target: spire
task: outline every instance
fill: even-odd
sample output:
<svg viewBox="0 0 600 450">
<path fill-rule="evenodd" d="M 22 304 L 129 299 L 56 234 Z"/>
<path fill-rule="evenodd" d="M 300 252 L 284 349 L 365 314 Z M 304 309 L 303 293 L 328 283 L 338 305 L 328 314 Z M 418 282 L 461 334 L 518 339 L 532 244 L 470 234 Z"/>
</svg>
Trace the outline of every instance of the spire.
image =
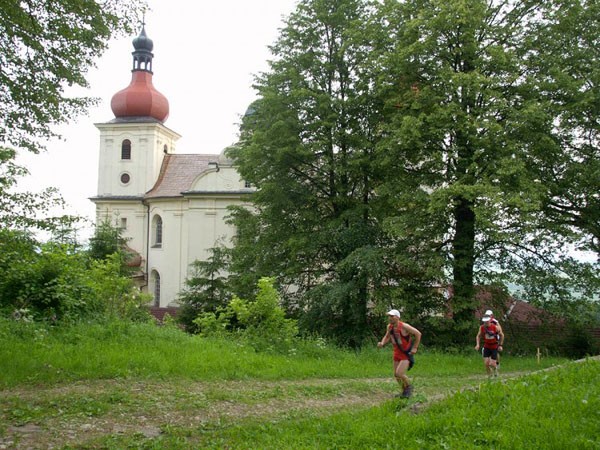
<svg viewBox="0 0 600 450">
<path fill-rule="evenodd" d="M 146 34 L 144 21 L 140 34 L 132 41 L 134 49 L 132 53 L 133 57 L 132 79 L 130 85 L 113 96 L 111 102 L 111 108 L 117 119 L 128 120 L 134 118 L 149 118 L 164 122 L 169 114 L 169 103 L 165 96 L 155 89 L 152 82 L 153 73 L 152 68 L 153 52 L 153 42 Z"/>
<path fill-rule="evenodd" d="M 132 52 L 133 58 L 133 71 L 139 70 L 146 71 L 152 73 L 153 46 L 153 42 L 147 35 L 145 29 L 145 23 L 142 22 L 142 29 L 139 36 L 135 37 L 132 42 L 135 50 Z"/>
</svg>

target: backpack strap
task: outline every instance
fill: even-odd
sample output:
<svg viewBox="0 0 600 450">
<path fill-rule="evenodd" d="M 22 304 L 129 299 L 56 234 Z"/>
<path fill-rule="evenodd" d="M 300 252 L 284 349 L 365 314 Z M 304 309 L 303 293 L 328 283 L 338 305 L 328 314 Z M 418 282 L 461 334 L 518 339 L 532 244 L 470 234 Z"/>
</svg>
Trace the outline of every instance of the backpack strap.
<svg viewBox="0 0 600 450">
<path fill-rule="evenodd" d="M 393 324 L 390 328 L 391 336 L 393 341 L 400 350 L 405 353 L 405 354 L 410 356 L 410 350 L 411 352 L 413 346 L 413 342 L 409 339 L 410 344 L 407 350 L 404 350 L 404 349 L 401 343 L 402 339 L 399 340 L 397 339 Z"/>
<path fill-rule="evenodd" d="M 410 344 L 408 349 L 405 351 L 401 344 L 402 339 L 398 340 L 395 333 L 393 324 L 390 328 L 391 336 L 393 341 L 399 349 L 401 351 L 407 356 L 409 363 L 408 371 L 414 366 L 415 360 L 414 356 L 411 352 L 413 345 L 413 341 L 409 339 Z"/>
</svg>

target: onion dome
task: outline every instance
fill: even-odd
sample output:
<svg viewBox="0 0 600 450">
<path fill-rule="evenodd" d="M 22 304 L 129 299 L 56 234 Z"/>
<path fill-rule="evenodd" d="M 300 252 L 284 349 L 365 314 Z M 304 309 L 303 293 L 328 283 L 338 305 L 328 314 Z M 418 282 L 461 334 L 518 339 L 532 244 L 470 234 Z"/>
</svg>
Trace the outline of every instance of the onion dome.
<svg viewBox="0 0 600 450">
<path fill-rule="evenodd" d="M 132 80 L 128 87 L 116 93 L 111 99 L 111 109 L 117 119 L 148 117 L 164 122 L 169 114 L 169 104 L 167 98 L 153 87 L 152 78 L 153 41 L 147 35 L 143 26 L 140 35 L 133 39 L 134 52 L 132 52 L 133 58 Z"/>
<path fill-rule="evenodd" d="M 140 34 L 138 37 L 134 38 L 132 42 L 135 50 L 139 51 L 143 51 L 152 52 L 153 48 L 153 41 L 147 36 L 144 25 Z"/>
</svg>

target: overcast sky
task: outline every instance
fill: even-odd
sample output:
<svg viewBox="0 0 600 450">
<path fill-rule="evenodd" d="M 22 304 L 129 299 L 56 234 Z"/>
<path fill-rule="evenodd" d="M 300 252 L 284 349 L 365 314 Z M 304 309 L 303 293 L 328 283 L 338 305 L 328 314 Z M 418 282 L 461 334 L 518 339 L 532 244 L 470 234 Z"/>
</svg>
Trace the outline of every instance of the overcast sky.
<svg viewBox="0 0 600 450">
<path fill-rule="evenodd" d="M 297 0 L 222 0 L 218 1 L 148 0 L 151 10 L 146 16 L 146 33 L 154 41 L 153 82 L 155 87 L 169 99 L 171 113 L 164 124 L 182 136 L 177 145 L 177 153 L 219 153 L 226 147 L 236 141 L 240 117 L 255 97 L 252 85 L 254 75 L 267 69 L 267 61 L 270 57 L 268 45 L 273 44 L 285 18 L 294 10 Z M 131 79 L 133 35 L 110 43 L 109 48 L 90 70 L 87 78 L 92 87 L 83 94 L 100 98 L 100 104 L 83 117 L 58 129 L 66 140 L 49 143 L 47 153 L 39 155 L 22 154 L 17 161 L 28 168 L 32 176 L 20 181 L 20 189 L 38 191 L 51 186 L 58 188 L 69 205 L 68 212 L 94 220 L 95 206 L 88 198 L 97 194 L 99 134 L 93 123 L 109 122 L 114 116 L 110 108 L 110 100 L 114 94 L 128 85 Z M 87 239 L 92 231 L 90 227 L 80 234 L 81 239 Z"/>
</svg>

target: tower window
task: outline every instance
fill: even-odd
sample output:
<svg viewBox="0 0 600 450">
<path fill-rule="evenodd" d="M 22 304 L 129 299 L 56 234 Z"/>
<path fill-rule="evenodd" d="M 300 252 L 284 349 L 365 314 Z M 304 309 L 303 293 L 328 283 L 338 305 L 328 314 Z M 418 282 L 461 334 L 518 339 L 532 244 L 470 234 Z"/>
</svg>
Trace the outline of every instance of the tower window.
<svg viewBox="0 0 600 450">
<path fill-rule="evenodd" d="M 131 141 L 127 139 L 126 139 L 122 141 L 121 152 L 121 159 L 124 160 L 130 160 L 131 158 Z"/>
<path fill-rule="evenodd" d="M 120 180 L 122 184 L 127 184 L 130 182 L 131 178 L 129 174 L 128 173 L 124 173 L 120 175 Z"/>
<path fill-rule="evenodd" d="M 120 227 L 122 230 L 126 230 L 127 228 L 127 218 L 121 218 L 120 221 Z"/>
</svg>

